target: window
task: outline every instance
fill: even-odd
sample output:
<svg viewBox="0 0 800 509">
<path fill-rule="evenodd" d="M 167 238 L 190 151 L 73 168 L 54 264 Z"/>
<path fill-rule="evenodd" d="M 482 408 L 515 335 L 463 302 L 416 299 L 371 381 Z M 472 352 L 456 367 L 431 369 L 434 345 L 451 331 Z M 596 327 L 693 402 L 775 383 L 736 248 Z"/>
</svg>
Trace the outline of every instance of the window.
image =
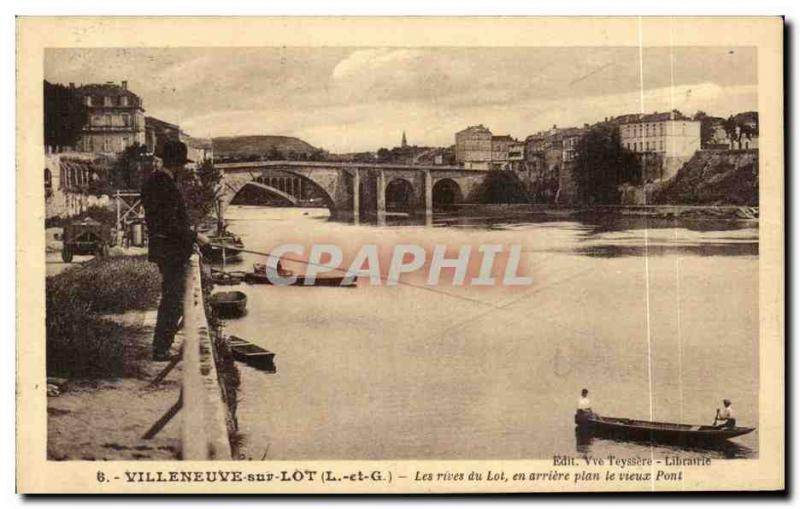
<svg viewBox="0 0 800 509">
<path fill-rule="evenodd" d="M 108 152 L 112 151 L 111 138 L 104 138 L 103 143 L 103 150 L 104 152 Z"/>
<path fill-rule="evenodd" d="M 126 96 L 121 96 L 120 99 L 120 105 L 123 106 L 128 106 L 128 97 Z"/>
<path fill-rule="evenodd" d="M 663 151 L 664 151 L 664 142 L 662 139 L 660 142 L 660 150 Z"/>
<path fill-rule="evenodd" d="M 85 104 L 88 106 L 92 106 L 92 97 L 87 95 L 85 98 Z"/>
<path fill-rule="evenodd" d="M 127 127 L 130 126 L 130 116 L 127 114 L 122 114 L 122 117 L 121 115 L 123 125 Z"/>
</svg>

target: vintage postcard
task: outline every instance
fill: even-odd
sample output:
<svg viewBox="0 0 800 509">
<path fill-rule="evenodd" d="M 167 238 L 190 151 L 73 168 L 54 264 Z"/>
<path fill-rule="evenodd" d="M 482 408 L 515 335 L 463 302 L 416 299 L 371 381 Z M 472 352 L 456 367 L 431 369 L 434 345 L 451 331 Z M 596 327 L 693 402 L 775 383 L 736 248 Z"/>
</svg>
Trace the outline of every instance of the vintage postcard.
<svg viewBox="0 0 800 509">
<path fill-rule="evenodd" d="M 22 17 L 17 20 L 17 491 L 24 493 L 429 493 L 784 490 L 783 19 L 774 17 L 474 18 L 292 18 Z"/>
</svg>

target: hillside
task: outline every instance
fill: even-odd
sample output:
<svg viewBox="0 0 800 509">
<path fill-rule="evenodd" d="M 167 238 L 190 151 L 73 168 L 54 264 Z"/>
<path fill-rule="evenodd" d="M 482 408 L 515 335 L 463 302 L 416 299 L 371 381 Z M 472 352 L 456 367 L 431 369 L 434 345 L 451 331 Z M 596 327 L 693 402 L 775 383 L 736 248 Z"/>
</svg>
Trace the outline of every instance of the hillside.
<svg viewBox="0 0 800 509">
<path fill-rule="evenodd" d="M 738 205 L 757 206 L 759 197 L 758 180 L 758 150 L 717 151 L 707 150 L 697 152 L 678 172 L 672 179 L 668 181 L 655 193 L 654 202 L 660 204 L 699 205 Z"/>
<path fill-rule="evenodd" d="M 319 149 L 298 138 L 286 136 L 266 135 L 252 135 L 246 136 L 216 137 L 212 139 L 214 154 L 216 158 L 244 158 L 252 156 L 269 156 L 277 151 L 285 158 L 289 153 L 310 155 Z"/>
</svg>

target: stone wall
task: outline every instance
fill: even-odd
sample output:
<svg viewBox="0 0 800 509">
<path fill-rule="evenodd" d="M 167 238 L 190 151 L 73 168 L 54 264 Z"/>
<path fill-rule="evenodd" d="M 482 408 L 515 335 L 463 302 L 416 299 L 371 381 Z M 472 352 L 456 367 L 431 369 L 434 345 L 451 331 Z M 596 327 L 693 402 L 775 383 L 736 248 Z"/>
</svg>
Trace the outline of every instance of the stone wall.
<svg viewBox="0 0 800 509">
<path fill-rule="evenodd" d="M 50 185 L 45 187 L 45 219 L 60 217 L 65 218 L 75 216 L 85 212 L 90 206 L 109 206 L 110 198 L 106 195 L 96 196 L 80 190 L 84 180 L 88 179 L 87 175 L 91 170 L 91 166 L 96 160 L 96 156 L 92 154 L 65 152 L 67 153 L 49 153 L 45 155 L 44 173 L 49 176 Z M 68 183 L 68 178 L 79 181 L 72 184 Z M 68 176 L 66 172 L 73 173 Z"/>
</svg>

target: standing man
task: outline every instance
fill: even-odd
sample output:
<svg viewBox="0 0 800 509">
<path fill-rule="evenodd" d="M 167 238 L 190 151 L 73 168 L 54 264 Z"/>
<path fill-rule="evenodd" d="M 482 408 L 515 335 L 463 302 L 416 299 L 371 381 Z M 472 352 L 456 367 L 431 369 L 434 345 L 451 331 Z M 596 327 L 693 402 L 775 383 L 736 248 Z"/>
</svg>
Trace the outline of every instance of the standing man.
<svg viewBox="0 0 800 509">
<path fill-rule="evenodd" d="M 158 265 L 162 280 L 160 301 L 153 343 L 153 360 L 158 361 L 170 360 L 170 350 L 183 310 L 183 294 L 188 260 L 193 252 L 195 241 L 202 245 L 208 243 L 208 239 L 192 230 L 183 197 L 175 184 L 175 172 L 180 171 L 188 161 L 186 144 L 175 141 L 165 143 L 162 153 L 163 166 L 152 172 L 142 190 L 142 197 L 149 237 L 149 252 L 148 259 Z"/>
</svg>

